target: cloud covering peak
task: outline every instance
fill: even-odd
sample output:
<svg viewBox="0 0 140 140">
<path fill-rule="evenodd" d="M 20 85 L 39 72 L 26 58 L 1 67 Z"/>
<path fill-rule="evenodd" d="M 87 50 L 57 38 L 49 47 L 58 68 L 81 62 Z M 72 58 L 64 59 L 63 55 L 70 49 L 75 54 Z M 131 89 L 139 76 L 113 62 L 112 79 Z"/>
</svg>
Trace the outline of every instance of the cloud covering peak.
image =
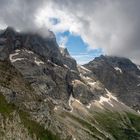
<svg viewBox="0 0 140 140">
<path fill-rule="evenodd" d="M 47 31 L 47 28 L 52 30 L 55 32 L 60 32 L 69 31 L 75 35 L 80 35 L 84 42 L 88 44 L 90 48 L 102 48 L 105 54 L 112 55 L 127 57 L 131 59 L 136 63 L 140 63 L 140 13 L 140 0 L 29 0 L 0 0 L 0 25 L 1 27 L 6 25 L 14 27 L 20 30 L 31 31 L 43 29 L 44 32 L 44 27 Z"/>
</svg>

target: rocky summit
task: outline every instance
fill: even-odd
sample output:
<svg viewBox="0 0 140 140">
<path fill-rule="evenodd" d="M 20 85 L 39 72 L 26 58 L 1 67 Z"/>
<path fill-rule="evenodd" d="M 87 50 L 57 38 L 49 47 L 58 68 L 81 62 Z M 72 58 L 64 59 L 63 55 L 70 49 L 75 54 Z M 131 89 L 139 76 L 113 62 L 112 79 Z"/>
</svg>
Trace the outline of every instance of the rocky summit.
<svg viewBox="0 0 140 140">
<path fill-rule="evenodd" d="M 26 33 L 16 32 L 13 28 L 9 27 L 6 29 L 0 31 L 0 140 L 140 140 L 140 66 L 138 66 L 126 58 L 110 56 L 101 56 L 96 58 L 92 61 L 82 66 L 77 64 L 75 60 L 70 55 L 67 49 L 58 47 L 55 36 L 50 30 L 47 37 L 44 37 L 36 33 Z"/>
</svg>

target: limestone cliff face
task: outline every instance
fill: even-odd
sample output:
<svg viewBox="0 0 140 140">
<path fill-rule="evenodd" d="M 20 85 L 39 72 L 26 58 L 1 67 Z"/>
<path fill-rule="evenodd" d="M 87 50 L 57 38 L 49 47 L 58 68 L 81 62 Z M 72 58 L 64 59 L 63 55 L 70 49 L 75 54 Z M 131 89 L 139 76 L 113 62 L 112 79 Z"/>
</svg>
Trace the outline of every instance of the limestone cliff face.
<svg viewBox="0 0 140 140">
<path fill-rule="evenodd" d="M 64 65 L 65 65 L 69 68 L 73 70 L 76 70 L 77 72 L 77 64 L 75 59 L 71 57 L 67 49 L 68 48 L 63 48 L 59 47 L 59 49 L 62 55 L 62 60 Z"/>
<path fill-rule="evenodd" d="M 140 106 L 140 85 L 139 87 L 140 79 L 140 71 L 137 65 L 133 63 L 128 59 L 126 58 L 106 56 L 101 56 L 97 58 L 87 64 L 83 65 L 87 68 L 92 71 L 92 75 L 93 74 L 104 84 L 106 88 L 115 93 L 118 98 L 126 104 L 133 108 L 134 108 L 137 110 L 139 110 Z"/>
<path fill-rule="evenodd" d="M 55 37 L 51 31 L 49 36 L 45 38 L 37 34 L 33 33 L 19 33 L 15 31 L 12 28 L 8 27 L 7 29 L 3 31 L 0 35 L 1 40 L 0 41 L 1 47 L 1 51 L 0 55 L 2 60 L 7 58 L 8 56 L 9 58 L 9 54 L 13 52 L 14 50 L 18 49 L 25 48 L 29 50 L 33 51 L 37 54 L 41 56 L 46 62 L 48 58 L 49 59 L 55 63 L 62 65 L 61 54 L 59 50 L 58 45 L 57 45 Z"/>
<path fill-rule="evenodd" d="M 139 81 L 139 74 L 140 72 L 137 66 L 127 59 L 113 57 L 108 57 L 102 56 L 83 66 L 77 65 L 76 61 L 71 57 L 66 48 L 59 48 L 54 35 L 51 31 L 48 37 L 45 38 L 35 33 L 19 33 L 8 27 L 6 30 L 1 31 L 0 36 L 0 139 L 11 140 L 15 139 L 18 140 L 34 140 L 38 139 L 43 140 L 104 140 L 108 139 L 112 140 L 124 138 L 124 140 L 131 139 L 138 140 L 140 136 L 139 98 L 140 96 Z"/>
</svg>

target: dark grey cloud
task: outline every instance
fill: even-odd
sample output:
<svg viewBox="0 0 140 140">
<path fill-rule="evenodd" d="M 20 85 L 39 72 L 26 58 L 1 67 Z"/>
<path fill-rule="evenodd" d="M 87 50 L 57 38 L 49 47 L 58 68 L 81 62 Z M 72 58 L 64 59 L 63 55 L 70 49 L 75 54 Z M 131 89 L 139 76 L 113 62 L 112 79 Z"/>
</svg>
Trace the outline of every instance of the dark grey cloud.
<svg viewBox="0 0 140 140">
<path fill-rule="evenodd" d="M 42 26 L 42 31 L 46 31 L 43 29 L 50 26 L 47 18 L 51 15 L 55 18 L 60 18 L 60 24 L 51 26 L 58 31 L 65 30 L 69 30 L 81 36 L 84 41 L 89 44 L 90 48 L 103 48 L 105 54 L 113 55 L 122 56 L 130 58 L 135 62 L 140 64 L 140 4 L 140 0 L 0 0 L 0 25 L 4 24 L 10 26 L 12 26 L 18 29 L 26 31 L 30 30 L 34 31 L 35 30 L 39 30 L 40 26 L 37 25 L 36 19 L 37 13 L 45 7 L 49 8 L 47 15 L 43 21 Z M 48 22 L 43 22 L 46 20 Z"/>
</svg>

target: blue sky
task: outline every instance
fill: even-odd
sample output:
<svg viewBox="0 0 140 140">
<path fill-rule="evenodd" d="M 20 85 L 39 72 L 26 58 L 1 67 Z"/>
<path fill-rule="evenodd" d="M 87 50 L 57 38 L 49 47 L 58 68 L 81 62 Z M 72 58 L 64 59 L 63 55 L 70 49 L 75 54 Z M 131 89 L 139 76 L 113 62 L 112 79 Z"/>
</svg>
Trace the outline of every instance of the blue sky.
<svg viewBox="0 0 140 140">
<path fill-rule="evenodd" d="M 69 31 L 64 31 L 66 32 L 62 32 L 56 33 L 56 37 L 57 41 L 61 47 L 62 42 L 63 44 L 64 46 L 62 47 L 66 47 L 68 50 L 71 56 L 76 59 L 77 63 L 80 64 L 84 64 L 92 60 L 96 57 L 101 56 L 99 55 L 103 54 L 102 50 L 101 48 L 95 49 L 89 49 L 89 48 L 88 44 L 84 43 L 84 42 L 80 36 L 71 34 Z M 62 41 L 63 37 L 65 39 Z"/>
</svg>

